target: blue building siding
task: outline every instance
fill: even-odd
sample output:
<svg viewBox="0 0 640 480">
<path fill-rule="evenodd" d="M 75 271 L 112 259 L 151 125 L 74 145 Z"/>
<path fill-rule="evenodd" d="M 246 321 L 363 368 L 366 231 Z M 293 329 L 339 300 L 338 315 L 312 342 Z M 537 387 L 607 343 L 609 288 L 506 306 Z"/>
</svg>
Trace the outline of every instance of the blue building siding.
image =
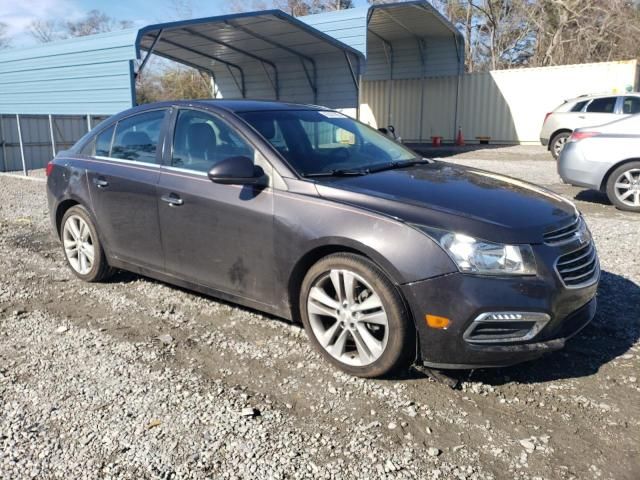
<svg viewBox="0 0 640 480">
<path fill-rule="evenodd" d="M 34 47 L 10 50 L 0 53 L 0 114 L 112 114 L 132 106 L 134 101 L 132 61 L 136 58 L 135 43 L 137 28 L 54 42 Z"/>
</svg>

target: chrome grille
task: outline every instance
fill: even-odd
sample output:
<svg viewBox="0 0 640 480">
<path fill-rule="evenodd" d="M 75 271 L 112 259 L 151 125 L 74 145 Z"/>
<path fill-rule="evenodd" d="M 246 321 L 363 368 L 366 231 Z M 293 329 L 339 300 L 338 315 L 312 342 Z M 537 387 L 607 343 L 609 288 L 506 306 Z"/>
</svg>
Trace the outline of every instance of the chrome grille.
<svg viewBox="0 0 640 480">
<path fill-rule="evenodd" d="M 575 288 L 587 285 L 591 283 L 597 279 L 599 271 L 597 253 L 592 241 L 578 249 L 559 257 L 556 263 L 556 270 L 566 287 L 571 288 Z"/>
<path fill-rule="evenodd" d="M 581 217 L 577 217 L 572 223 L 566 226 L 561 228 L 544 234 L 544 242 L 549 245 L 557 245 L 561 244 L 566 243 L 573 240 L 576 233 L 580 230 L 582 222 Z"/>
</svg>

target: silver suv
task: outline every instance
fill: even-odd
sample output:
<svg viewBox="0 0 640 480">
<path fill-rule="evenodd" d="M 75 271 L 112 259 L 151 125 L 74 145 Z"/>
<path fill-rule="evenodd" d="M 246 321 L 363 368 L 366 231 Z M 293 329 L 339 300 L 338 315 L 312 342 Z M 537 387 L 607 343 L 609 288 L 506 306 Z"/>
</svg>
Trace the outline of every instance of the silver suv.
<svg viewBox="0 0 640 480">
<path fill-rule="evenodd" d="M 541 145 L 547 146 L 554 158 L 557 159 L 571 133 L 578 128 L 594 126 L 605 124 L 628 115 L 640 113 L 640 92 L 635 92 L 622 95 L 585 95 L 566 101 L 551 112 L 546 115 L 540 134 Z"/>
</svg>

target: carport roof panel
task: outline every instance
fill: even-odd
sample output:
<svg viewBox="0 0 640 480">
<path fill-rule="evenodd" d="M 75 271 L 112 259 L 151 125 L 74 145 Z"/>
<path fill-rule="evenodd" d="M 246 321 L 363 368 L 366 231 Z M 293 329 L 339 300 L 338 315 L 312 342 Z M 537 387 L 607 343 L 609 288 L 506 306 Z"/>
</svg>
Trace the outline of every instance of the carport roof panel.
<svg viewBox="0 0 640 480">
<path fill-rule="evenodd" d="M 177 61 L 210 70 L 216 62 L 241 65 L 248 62 L 263 61 L 275 63 L 285 58 L 297 57 L 311 60 L 316 56 L 328 53 L 343 52 L 353 54 L 363 61 L 363 56 L 361 52 L 311 27 L 280 10 L 267 10 L 152 25 L 140 29 L 136 42 L 138 56 L 141 49 L 149 51 L 153 47 L 153 53 Z M 161 39 L 153 45 L 159 34 Z"/>
<path fill-rule="evenodd" d="M 408 2 L 374 5 L 370 7 L 368 14 L 368 29 L 388 41 L 393 41 L 412 36 L 417 38 L 433 36 L 454 35 L 463 40 L 462 35 L 439 11 L 426 1 L 418 0 Z"/>
</svg>

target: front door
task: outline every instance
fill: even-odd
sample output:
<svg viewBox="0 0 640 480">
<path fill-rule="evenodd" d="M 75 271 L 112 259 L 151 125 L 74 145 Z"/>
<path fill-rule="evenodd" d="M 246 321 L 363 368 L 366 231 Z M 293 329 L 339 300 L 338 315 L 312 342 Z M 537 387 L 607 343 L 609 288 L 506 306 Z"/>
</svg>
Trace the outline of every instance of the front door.
<svg viewBox="0 0 640 480">
<path fill-rule="evenodd" d="M 157 195 L 156 188 L 160 175 L 158 146 L 167 111 L 162 109 L 142 113 L 120 120 L 116 125 L 98 134 L 91 166 L 87 173 L 93 208 L 97 216 L 100 234 L 110 255 L 118 259 L 159 270 L 163 265 L 163 258 L 157 210 Z"/>
<path fill-rule="evenodd" d="M 268 166 L 261 163 L 261 156 L 239 132 L 222 119 L 207 112 L 193 109 L 182 109 L 177 112 L 172 146 L 165 157 L 158 187 L 160 225 L 167 273 L 227 293 L 267 303 L 271 297 L 274 270 L 273 237 L 273 197 L 271 188 L 246 185 L 226 185 L 213 183 L 206 174 L 215 163 L 228 157 L 245 156 L 258 161 L 267 172 Z"/>
</svg>

